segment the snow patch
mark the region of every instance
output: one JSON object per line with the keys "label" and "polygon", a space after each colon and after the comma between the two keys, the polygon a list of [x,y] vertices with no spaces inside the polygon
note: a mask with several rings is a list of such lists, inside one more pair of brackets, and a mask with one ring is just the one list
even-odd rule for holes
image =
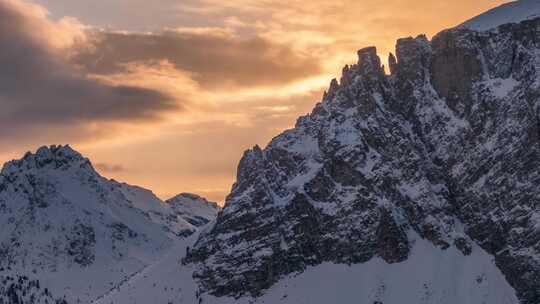
{"label": "snow patch", "polygon": [[535,19],[540,17],[540,0],[520,0],[504,4],[469,20],[457,27],[464,28],[479,31],[487,31],[496,28],[501,25],[511,23],[518,23],[525,20]]}
{"label": "snow patch", "polygon": [[498,78],[491,79],[481,82],[485,85],[490,88],[493,94],[496,98],[501,99],[506,97],[513,91],[515,87],[519,85],[519,81],[515,80],[515,79],[511,77],[506,79]]}

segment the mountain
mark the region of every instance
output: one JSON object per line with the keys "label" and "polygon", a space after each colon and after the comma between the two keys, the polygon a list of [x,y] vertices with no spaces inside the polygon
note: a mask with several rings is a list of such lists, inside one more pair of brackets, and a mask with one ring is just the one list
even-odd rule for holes
{"label": "mountain", "polygon": [[[388,58],[390,74],[386,74],[374,47],[359,50],[357,64],[345,67],[340,80],[333,79],[323,99],[310,114],[299,118],[294,128],[277,136],[263,149],[257,146],[245,152],[238,167],[237,180],[214,224],[202,232],[183,261],[192,265],[203,303],[245,303],[485,303],[540,304],[540,102],[540,19],[531,19],[485,31],[476,31],[464,26],[440,32],[430,41],[424,36],[397,40],[396,54]],[[491,24],[498,24],[504,12],[512,13],[515,5],[537,5],[532,1],[522,1],[497,10]]]}
{"label": "mountain", "polygon": [[467,28],[473,30],[484,31],[494,29],[501,25],[511,23],[518,23],[525,20],[534,19],[540,17],[540,0],[520,0],[504,4],[488,11],[463,23],[460,27]]}
{"label": "mountain", "polygon": [[167,202],[176,213],[179,216],[187,221],[195,227],[200,227],[205,225],[216,218],[221,208],[215,202],[211,202],[195,194],[187,193],[183,193],[165,201]]}
{"label": "mountain", "polygon": [[508,23],[497,16],[510,14],[514,6],[506,5],[484,19],[489,29],[461,26],[441,32],[430,40],[423,36],[404,38],[397,41],[396,55],[390,54],[388,75],[374,47],[359,50],[357,64],[344,67],[341,78],[332,80],[322,99],[309,114],[299,118],[294,128],[275,137],[264,149],[257,146],[245,152],[238,166],[237,178],[222,210],[196,195],[182,194],[163,203],[148,190],[106,179],[94,170],[89,160],[67,146],[44,147],[4,166],[0,177],[0,303],[62,303],[123,304],[141,303],[208,304],[296,304],[300,303],[381,304],[412,303],[477,304],[540,304],[540,85],[540,18],[517,18]]}
{"label": "mountain", "polygon": [[176,247],[186,237],[198,229],[180,216],[172,207],[155,196],[151,191],[104,178],[95,171],[89,160],[68,146],[41,147],[35,154],[29,152],[21,159],[6,163],[0,172],[0,224],[2,228],[0,235],[0,300],[4,298],[4,303],[34,303],[30,300],[15,302],[15,298],[34,294],[36,303],[58,301],[66,301],[70,303],[89,303],[105,295],[129,278],[144,270]]}

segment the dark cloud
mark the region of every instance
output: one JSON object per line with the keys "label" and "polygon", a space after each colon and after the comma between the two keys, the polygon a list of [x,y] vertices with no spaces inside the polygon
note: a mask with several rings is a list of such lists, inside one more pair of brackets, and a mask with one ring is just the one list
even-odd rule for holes
{"label": "dark cloud", "polygon": [[188,5],[192,6],[201,4],[201,0],[99,0],[85,1],[63,0],[34,0],[34,2],[42,4],[50,10],[54,17],[73,16],[87,24],[102,26],[119,29],[127,29],[141,31],[155,30],[166,27],[177,27],[183,25],[201,24],[205,20],[200,20],[200,16],[191,12],[184,12],[176,7],[183,5]]}
{"label": "dark cloud", "polygon": [[28,14],[23,3],[0,0],[0,43],[2,47],[0,53],[0,137],[15,137],[21,135],[24,131],[43,132],[50,126],[58,127],[63,126],[68,130],[77,128],[86,123],[154,119],[162,112],[176,108],[171,98],[160,92],[139,87],[107,85],[90,79],[79,73],[67,63],[57,49],[47,43],[47,39],[56,37],[42,37],[51,33],[41,27],[51,26],[46,20],[39,20],[39,16]]}
{"label": "dark cloud", "polygon": [[123,172],[126,170],[123,166],[118,164],[101,163],[97,163],[93,166],[99,171],[105,173],[116,173]]}
{"label": "dark cloud", "polygon": [[103,74],[124,73],[127,64],[133,62],[156,62],[160,60],[167,60],[180,70],[189,72],[200,85],[206,88],[226,87],[230,86],[241,87],[283,85],[318,74],[321,70],[320,63],[316,57],[298,53],[287,46],[274,43],[268,40],[257,37],[246,39],[242,39],[216,31],[189,32],[167,31],[153,34],[133,33],[99,32],[95,34],[95,42],[92,47],[79,49],[79,53],[72,59],[90,73]]}

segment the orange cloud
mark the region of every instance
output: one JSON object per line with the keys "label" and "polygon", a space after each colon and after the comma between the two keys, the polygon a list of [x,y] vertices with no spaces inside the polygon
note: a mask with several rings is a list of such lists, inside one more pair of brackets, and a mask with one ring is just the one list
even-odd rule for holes
{"label": "orange cloud", "polygon": [[[12,45],[14,41],[28,42],[23,49],[31,50],[21,63],[25,73],[33,76],[33,83],[53,84],[57,82],[80,85],[84,90],[64,90],[59,86],[39,90],[39,96],[25,94],[25,88],[12,83],[7,87],[24,102],[15,103],[19,108],[3,107],[5,119],[14,123],[6,133],[18,133],[24,136],[11,136],[0,157],[14,157],[28,149],[50,143],[76,142],[76,147],[91,158],[106,175],[150,188],[165,196],[187,191],[209,196],[211,200],[222,201],[234,180],[236,165],[244,150],[256,144],[264,145],[279,132],[294,125],[296,118],[310,111],[331,78],[337,76],[343,65],[356,61],[356,50],[371,45],[377,46],[384,60],[387,53],[393,51],[396,38],[426,33],[429,37],[444,28],[453,26],[506,0],[444,1],[420,0],[361,1],[239,0],[224,1],[218,0],[160,0],[158,5],[153,1],[133,0],[94,0],[90,6],[80,1],[64,0],[35,0],[60,9],[80,10],[82,20],[96,20],[102,22],[88,26],[70,17],[53,20],[42,6],[14,0],[0,0],[0,11],[17,17],[18,22],[8,22],[0,15],[0,42],[4,46]],[[26,113],[34,112],[40,123],[25,126],[13,120],[32,120],[27,116],[13,116],[12,113]],[[13,72],[22,70],[15,66],[10,73],[0,72],[0,87],[13,80]],[[88,99],[108,101],[104,115]],[[48,108],[40,100],[64,100]],[[54,92],[71,92],[69,102]],[[0,56],[0,63],[13,64],[13,58]],[[130,104],[118,94],[137,98]],[[97,98],[88,84],[102,93]],[[112,30],[98,30],[109,25],[117,26]],[[25,58],[39,58],[38,64]],[[1,36],[12,38],[2,43]]]}
{"label": "orange cloud", "polygon": [[[173,102],[171,97],[159,91],[137,86],[130,86],[122,84],[111,85],[91,79],[75,70],[66,60],[70,48],[82,34],[77,26],[73,27],[64,21],[54,22],[47,19],[45,10],[35,5],[15,0],[0,0],[0,43],[2,47],[0,54],[0,108],[0,141],[2,149],[12,146],[6,144],[21,141],[32,141],[45,138],[83,138],[88,139],[104,132],[103,126],[131,121],[146,121],[158,119],[162,113],[177,109],[178,105]],[[93,127],[100,122],[100,128]]]}
{"label": "orange cloud", "polygon": [[247,38],[240,38],[227,31],[210,28],[199,28],[185,29],[155,33],[142,33],[94,32],[91,47],[78,48],[79,52],[72,60],[89,73],[98,74],[127,73],[125,67],[134,62],[157,62],[165,60],[181,72],[189,73],[194,81],[207,89],[222,88],[243,88],[257,86],[277,86],[287,84],[319,74],[322,71],[317,57],[298,51],[293,51],[288,45],[275,43],[270,40],[257,37]]}

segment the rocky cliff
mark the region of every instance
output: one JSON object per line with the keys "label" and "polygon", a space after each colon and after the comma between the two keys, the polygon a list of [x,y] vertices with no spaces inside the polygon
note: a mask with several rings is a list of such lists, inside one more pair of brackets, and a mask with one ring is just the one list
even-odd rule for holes
{"label": "rocky cliff", "polygon": [[186,259],[198,267],[194,275],[204,292],[217,296],[259,296],[283,277],[326,262],[342,264],[361,264],[378,257],[391,264],[407,261],[414,243],[412,234],[430,242],[442,251],[456,248],[464,257],[471,254],[475,246],[493,256],[496,264],[524,304],[540,304],[540,145],[540,18],[487,31],[459,28],[442,31],[430,41],[424,36],[401,39],[397,42],[396,55],[389,55],[390,74],[386,74],[374,47],[359,50],[357,64],[344,67],[340,81],[333,80],[323,99],[310,114],[298,119],[295,127],[274,138],[266,148],[255,147],[245,153],[238,167],[237,180],[214,226],[202,234]]}

